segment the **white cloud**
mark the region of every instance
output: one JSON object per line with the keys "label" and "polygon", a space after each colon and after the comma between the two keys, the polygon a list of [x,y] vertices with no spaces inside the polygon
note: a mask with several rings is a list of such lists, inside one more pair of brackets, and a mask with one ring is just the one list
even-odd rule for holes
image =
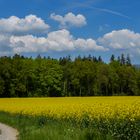
{"label": "white cloud", "polygon": [[11,36],[10,39],[10,43],[9,45],[12,49],[14,54],[15,53],[23,53],[32,52],[32,53],[36,52],[40,52],[44,51],[45,53],[46,49],[45,51],[46,46],[44,46],[44,45],[46,41],[46,39],[42,37],[42,38],[40,37],[38,38],[32,35],[26,35],[24,36]]}
{"label": "white cloud", "polygon": [[[9,48],[6,49],[6,53],[8,49],[13,53],[29,53],[27,52],[36,53],[42,53],[52,51],[60,52],[65,51],[77,51],[75,50],[82,51],[106,51],[107,49],[101,46],[97,45],[95,40],[91,39],[84,39],[80,38],[76,39],[72,36],[68,30],[64,29],[56,31],[55,31],[48,33],[48,36],[46,37],[36,37],[32,35],[17,36],[11,35],[13,36],[6,36],[2,38],[0,35],[0,47],[3,42],[7,44],[5,46]],[[5,50],[2,51],[5,53]],[[4,48],[4,46],[2,47]]]}
{"label": "white cloud", "polygon": [[138,33],[133,32],[135,31],[131,31],[127,29],[122,29],[124,30],[113,31],[104,35],[103,37],[98,39],[98,43],[99,42],[104,46],[109,46],[107,47],[120,50],[124,50],[135,49],[140,48],[140,34]]}
{"label": "white cloud", "polygon": [[[67,51],[71,52],[76,51],[86,52],[91,51],[98,51],[102,52],[106,51],[113,52],[129,53],[131,55],[135,56],[139,56],[140,54],[140,33],[136,33],[133,31],[126,29],[119,30],[115,30],[111,32],[106,34],[102,37],[101,37],[96,40],[92,38],[86,38],[88,39],[80,38],[75,38],[67,29],[63,29],[56,31],[48,32],[49,26],[45,21],[38,17],[34,15],[29,15],[24,18],[19,18],[15,16],[12,16],[6,19],[7,18],[0,19],[0,55],[9,55],[17,53],[34,53],[57,52],[62,52]],[[69,13],[64,16],[64,17],[59,15],[51,14],[51,18],[55,20],[60,22],[61,26],[63,26],[63,28],[70,26],[75,26],[80,27],[86,24],[86,20],[84,16],[79,14],[80,15],[74,15],[73,13]],[[36,35],[40,35],[40,37],[34,36]]]}
{"label": "white cloud", "polygon": [[72,26],[81,27],[87,24],[86,19],[82,14],[80,14],[76,15],[70,12],[71,13],[67,13],[67,14],[63,16],[59,15],[57,15],[54,13],[53,12],[50,16],[50,18],[60,23],[60,27],[65,28],[70,27],[68,26]]}
{"label": "white cloud", "polygon": [[85,39],[77,38],[79,39],[75,40],[74,44],[76,47],[76,48],[84,51],[88,50],[88,51],[92,50],[91,51],[93,50],[98,51],[106,51],[109,49],[102,47],[104,46],[101,46],[97,45],[96,41],[90,38],[89,39]]}
{"label": "white cloud", "polygon": [[73,47],[75,47],[74,45],[74,41],[73,37],[68,30],[63,29],[61,30],[55,31],[48,34],[47,43],[48,41],[49,47],[51,50],[60,51],[65,51],[72,50],[76,49]]}
{"label": "white cloud", "polygon": [[29,15],[24,18],[20,18],[15,16],[12,16],[8,18],[4,18],[0,19],[0,33],[16,34],[26,34],[41,33],[46,33],[49,27],[49,25],[44,22],[45,21],[35,15]]}

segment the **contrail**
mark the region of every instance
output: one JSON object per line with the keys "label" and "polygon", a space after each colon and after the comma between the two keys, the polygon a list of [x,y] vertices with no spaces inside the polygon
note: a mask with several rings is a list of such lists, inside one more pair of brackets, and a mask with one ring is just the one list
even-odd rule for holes
{"label": "contrail", "polygon": [[84,4],[82,3],[76,3],[72,5],[74,6],[69,7],[69,9],[80,8],[80,7],[83,8],[81,7],[89,9],[96,10],[106,13],[107,13],[118,16],[123,17],[121,18],[132,19],[130,17],[124,14],[117,11],[112,10],[98,7],[93,6],[89,6],[93,3],[90,2],[85,3]]}
{"label": "contrail", "polygon": [[119,16],[124,18],[131,19],[130,17],[119,12],[108,9],[101,8],[89,6],[87,8],[98,10],[103,12],[108,13]]}

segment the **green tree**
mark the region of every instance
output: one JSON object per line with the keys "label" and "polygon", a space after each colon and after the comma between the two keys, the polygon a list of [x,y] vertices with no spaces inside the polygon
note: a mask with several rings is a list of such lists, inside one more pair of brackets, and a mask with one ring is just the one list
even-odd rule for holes
{"label": "green tree", "polygon": [[124,54],[121,55],[121,60],[120,60],[122,65],[125,65],[126,64],[126,60]]}
{"label": "green tree", "polygon": [[126,65],[131,66],[131,62],[130,55],[128,53],[126,60]]}
{"label": "green tree", "polygon": [[112,55],[110,59],[110,63],[115,61],[115,57],[112,53]]}

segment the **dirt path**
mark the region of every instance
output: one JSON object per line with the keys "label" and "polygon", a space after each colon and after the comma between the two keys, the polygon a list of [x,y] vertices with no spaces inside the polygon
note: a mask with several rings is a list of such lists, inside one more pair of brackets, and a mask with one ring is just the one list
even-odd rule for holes
{"label": "dirt path", "polygon": [[4,124],[0,123],[0,132],[1,130],[0,135],[0,140],[17,140],[18,131],[15,129],[11,127]]}

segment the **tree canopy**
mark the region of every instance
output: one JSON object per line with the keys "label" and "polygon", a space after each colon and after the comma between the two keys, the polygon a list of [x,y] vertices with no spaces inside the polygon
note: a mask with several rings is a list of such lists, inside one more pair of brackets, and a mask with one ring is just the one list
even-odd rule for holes
{"label": "tree canopy", "polygon": [[39,97],[43,96],[43,97],[73,96],[101,96],[124,95],[140,95],[140,70],[132,66],[131,61],[129,55],[125,58],[124,53],[116,59],[113,54],[110,59],[110,63],[106,64],[102,59],[100,55],[97,59],[95,56],[88,55],[88,57],[84,56],[84,57],[79,56],[72,60],[70,56],[64,57],[59,59],[59,60],[48,57],[49,58],[43,57],[43,58],[39,55],[35,58],[28,58],[16,54],[12,57],[0,57],[0,97]]}

